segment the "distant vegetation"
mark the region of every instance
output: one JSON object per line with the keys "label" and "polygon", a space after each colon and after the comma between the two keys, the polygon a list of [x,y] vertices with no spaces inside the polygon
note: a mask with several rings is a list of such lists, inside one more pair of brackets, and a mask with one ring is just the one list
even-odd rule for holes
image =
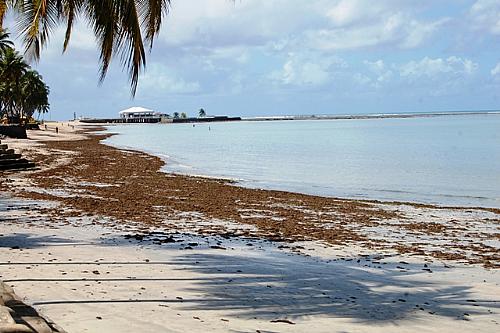
{"label": "distant vegetation", "polygon": [[49,91],[49,87],[45,84],[41,75],[30,67],[22,56],[15,50],[12,42],[9,38],[9,34],[4,30],[0,29],[0,118],[3,122],[16,123],[25,123],[32,119],[35,112],[44,113],[49,112],[49,103],[48,99]]}
{"label": "distant vegetation", "polygon": [[180,116],[181,119],[186,119],[187,118],[187,114],[184,112],[182,112]]}
{"label": "distant vegetation", "polygon": [[199,118],[203,118],[206,117],[206,113],[204,109],[202,108],[201,107],[198,114],[199,116]]}

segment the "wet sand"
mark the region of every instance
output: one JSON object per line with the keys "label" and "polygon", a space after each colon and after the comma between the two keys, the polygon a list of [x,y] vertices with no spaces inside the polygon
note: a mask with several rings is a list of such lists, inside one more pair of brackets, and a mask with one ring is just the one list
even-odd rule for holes
{"label": "wet sand", "polygon": [[[244,189],[226,181],[165,174],[159,171],[163,164],[160,159],[138,152],[121,150],[100,144],[103,134],[74,133],[71,127],[61,126],[59,136],[50,131],[29,134],[37,141],[10,142],[39,164],[40,170],[23,173],[10,173],[0,178],[2,231],[0,250],[3,278],[40,311],[70,332],[91,331],[186,331],[239,331],[246,332],[303,331],[330,332],[333,326],[340,331],[453,331],[465,327],[469,330],[490,331],[498,329],[499,285],[499,211],[494,209],[438,207],[405,203],[386,203],[328,198],[277,191]],[[160,268],[153,262],[167,260]]]}

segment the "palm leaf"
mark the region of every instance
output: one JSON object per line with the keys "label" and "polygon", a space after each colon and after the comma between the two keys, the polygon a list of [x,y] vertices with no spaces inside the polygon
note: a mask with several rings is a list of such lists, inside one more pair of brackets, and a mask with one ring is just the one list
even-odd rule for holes
{"label": "palm leaf", "polygon": [[23,36],[25,47],[25,54],[29,60],[30,59],[39,60],[41,49],[46,45],[53,30],[59,22],[59,14],[57,10],[57,6],[55,1],[47,0],[33,0],[31,1],[24,1],[20,9],[20,17],[17,25]]}
{"label": "palm leaf", "polygon": [[118,11],[118,17],[121,22],[118,37],[116,41],[115,49],[120,55],[122,64],[128,69],[131,82],[131,86],[132,94],[135,94],[139,76],[141,69],[145,67],[146,63],[146,57],[143,42],[139,16],[136,5],[135,0],[124,0],[119,2]]}
{"label": "palm leaf", "polygon": [[154,39],[156,37],[160,30],[163,16],[168,14],[170,7],[171,0],[138,0],[137,5],[139,9],[140,16],[142,19],[141,25],[145,31],[145,41],[148,42],[150,48],[152,48]]}
{"label": "palm leaf", "polygon": [[168,14],[171,0],[0,0],[0,23],[8,7],[15,9],[19,16],[17,25],[23,37],[26,55],[30,58],[38,60],[42,49],[48,42],[54,28],[61,23],[65,22],[66,28],[63,48],[64,52],[69,44],[74,24],[79,16],[84,16],[94,33],[100,49],[100,72],[99,81],[103,82],[113,57],[119,56],[121,63],[128,70],[133,96],[136,91],[140,72],[146,67],[146,57],[143,43],[148,43],[151,50],[154,39],[160,31],[163,15]]}
{"label": "palm leaf", "polygon": [[66,27],[65,38],[63,46],[63,53],[67,49],[70,39],[74,22],[78,13],[81,9],[83,5],[83,0],[58,0],[57,6],[58,10],[66,20]]}

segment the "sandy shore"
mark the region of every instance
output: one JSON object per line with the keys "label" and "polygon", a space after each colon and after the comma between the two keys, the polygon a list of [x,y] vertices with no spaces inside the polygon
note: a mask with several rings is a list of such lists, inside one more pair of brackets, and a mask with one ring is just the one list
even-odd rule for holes
{"label": "sandy shore", "polygon": [[0,218],[2,222],[0,241],[1,278],[29,303],[69,332],[207,332],[301,332],[364,331],[414,332],[497,331],[500,320],[499,228],[500,212],[494,209],[438,207],[405,203],[386,203],[325,198],[284,192],[244,189],[222,180],[170,175],[159,172],[163,162],[159,159],[142,153],[120,150],[100,144],[103,134],[90,135],[81,132],[82,128],[58,124],[59,135],[53,131],[54,124],[46,130],[29,133],[32,140],[6,142],[37,162],[41,169],[24,173],[1,174]]}

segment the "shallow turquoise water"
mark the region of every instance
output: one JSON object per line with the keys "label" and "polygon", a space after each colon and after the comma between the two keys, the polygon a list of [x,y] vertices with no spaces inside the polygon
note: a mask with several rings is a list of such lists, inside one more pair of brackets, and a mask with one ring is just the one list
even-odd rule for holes
{"label": "shallow turquoise water", "polygon": [[425,118],[393,119],[249,122],[198,124],[148,124],[110,126],[109,131],[121,134],[107,139],[107,143],[122,147],[138,149],[158,155],[166,159],[167,164],[164,170],[182,173],[237,178],[244,186],[278,189],[329,196],[411,201],[452,205],[465,205],[493,207],[500,207],[500,114],[468,115]]}

